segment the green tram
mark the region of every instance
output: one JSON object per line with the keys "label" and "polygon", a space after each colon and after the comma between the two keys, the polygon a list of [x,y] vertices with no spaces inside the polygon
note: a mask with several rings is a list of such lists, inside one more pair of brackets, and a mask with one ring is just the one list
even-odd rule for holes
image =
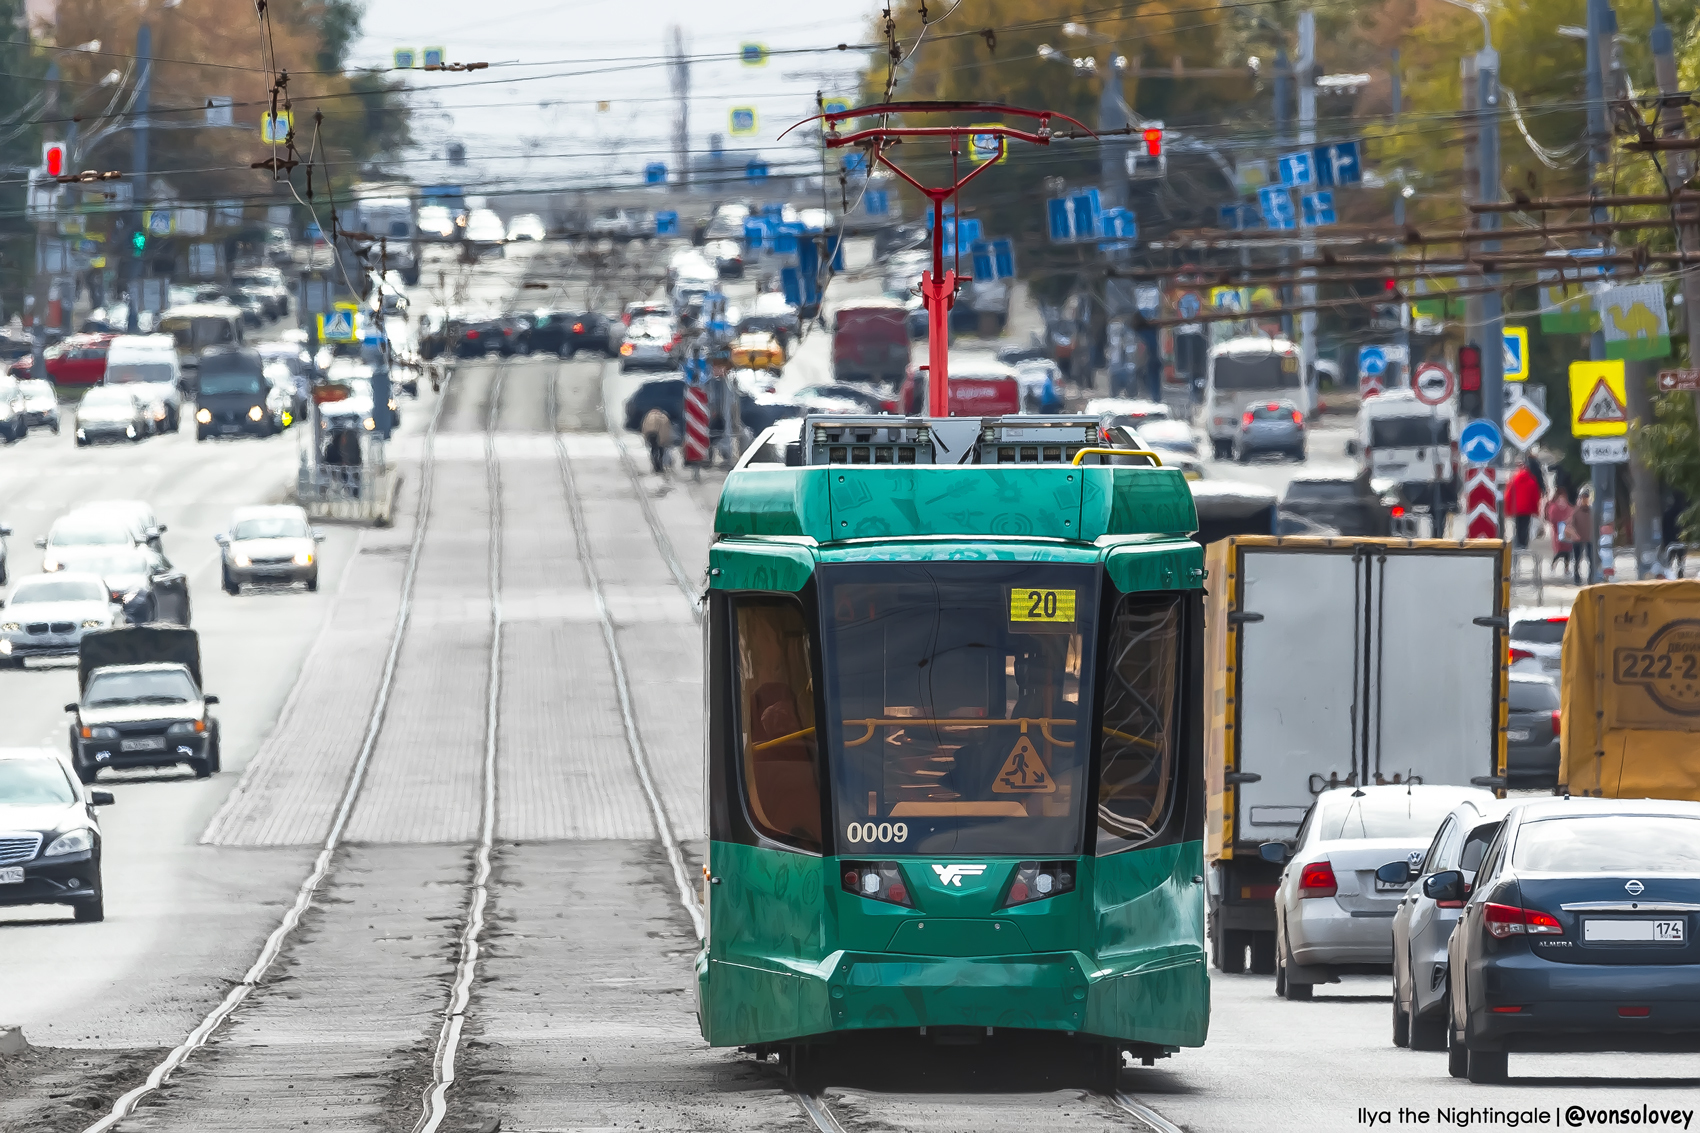
{"label": "green tram", "polygon": [[811,417],[769,429],[728,476],[716,515],[705,626],[708,853],[701,890],[710,934],[697,962],[698,1021],[709,1044],[779,1055],[798,1079],[827,1044],[886,1031],[963,1043],[987,1036],[1074,1044],[1082,1066],[1108,1088],[1127,1053],[1147,1061],[1205,1042],[1210,1011],[1204,935],[1202,670],[1203,560],[1188,483],[1149,454],[1104,450],[1093,418],[900,418]]}

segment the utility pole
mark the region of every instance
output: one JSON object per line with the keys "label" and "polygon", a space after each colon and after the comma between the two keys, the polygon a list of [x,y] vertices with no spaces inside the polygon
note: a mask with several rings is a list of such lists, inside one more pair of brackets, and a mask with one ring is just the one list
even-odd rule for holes
{"label": "utility pole", "polygon": [[[1600,184],[1600,172],[1609,160],[1609,136],[1605,106],[1604,69],[1608,56],[1611,25],[1615,22],[1606,0],[1587,0],[1587,48],[1586,71],[1591,183],[1596,194],[1606,187]],[[1613,464],[1595,464],[1590,467],[1592,492],[1594,497],[1593,516],[1596,530],[1595,549],[1590,570],[1590,584],[1610,580],[1614,575],[1615,473]],[[1604,333],[1595,330],[1590,339],[1590,360],[1605,361]],[[1604,223],[1608,218],[1606,209],[1596,206],[1591,211],[1591,220]],[[1602,233],[1600,243],[1603,249],[1610,237]]]}
{"label": "utility pole", "polygon": [[[1111,54],[1101,86],[1097,127],[1105,140],[1100,146],[1100,196],[1104,209],[1120,209],[1128,207],[1129,157],[1132,148],[1124,131],[1131,123],[1131,113],[1122,90],[1124,70],[1122,57]],[[1131,258],[1129,249],[1118,246],[1106,253],[1112,272],[1105,280],[1105,304],[1110,322],[1119,328],[1114,333],[1120,342],[1126,332],[1126,320],[1134,311],[1133,282],[1115,276],[1115,269],[1127,267]],[[1147,391],[1152,400],[1161,401],[1160,368],[1155,388]],[[1131,335],[1122,350],[1131,350]],[[1126,362],[1111,358],[1112,367]],[[1112,390],[1115,384],[1112,368]]]}
{"label": "utility pole", "polygon": [[[1299,121],[1297,142],[1301,151],[1309,152],[1316,144],[1316,86],[1315,19],[1314,12],[1307,10],[1300,13],[1298,23],[1298,83]],[[1307,307],[1300,315],[1300,375],[1310,397],[1315,397],[1315,367],[1317,359],[1317,315],[1314,309],[1317,288],[1314,283],[1303,283],[1300,288],[1301,302]],[[1301,243],[1301,259],[1308,263],[1316,259],[1316,247],[1311,230],[1306,226],[1305,238]],[[1301,279],[1315,279],[1315,268],[1308,267],[1301,269]]]}
{"label": "utility pole", "polygon": [[[1391,54],[1391,109],[1394,132],[1397,133],[1402,106],[1401,54],[1396,47]],[[1406,358],[1407,381],[1415,369],[1415,360],[1410,357],[1409,325],[1410,321],[1410,305],[1402,301],[1399,305],[1400,328],[1396,340]],[[1399,192],[1394,196],[1393,221],[1395,229],[1402,231],[1406,221],[1405,194],[1405,185],[1401,184]]]}
{"label": "utility pole", "polygon": [[[138,29],[136,52],[138,64],[137,93],[133,111],[131,172],[129,181],[132,195],[131,234],[144,231],[144,205],[147,196],[148,144],[151,74],[151,27],[144,22]],[[129,260],[129,300],[126,331],[138,334],[142,281],[145,270],[145,258],[133,255],[133,248]]]}
{"label": "utility pole", "polygon": [[[52,278],[48,271],[47,248],[54,235],[58,185],[45,180],[47,170],[42,170],[43,182],[56,205],[37,220],[36,258],[34,284],[34,308],[32,320],[32,378],[48,380],[45,359],[49,289]],[[58,63],[52,63],[46,71],[46,99],[44,117],[50,121],[57,116],[59,77]],[[62,172],[70,172],[69,164]]]}
{"label": "utility pole", "polygon": [[682,28],[674,24],[671,29],[671,57],[669,64],[671,91],[676,103],[672,134],[677,183],[684,186],[690,184],[689,109],[690,85],[689,63],[685,50]]}
{"label": "utility pole", "polygon": [[[1460,71],[1464,128],[1463,146],[1462,197],[1465,208],[1476,199],[1480,181],[1479,148],[1477,59],[1473,56],[1465,56],[1460,63]],[[1465,299],[1466,340],[1477,341],[1483,324],[1481,296],[1471,295]]]}

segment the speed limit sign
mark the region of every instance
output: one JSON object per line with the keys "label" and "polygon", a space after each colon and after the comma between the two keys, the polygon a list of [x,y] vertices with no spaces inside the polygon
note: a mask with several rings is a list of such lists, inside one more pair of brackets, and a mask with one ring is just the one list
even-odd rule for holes
{"label": "speed limit sign", "polygon": [[1413,376],[1412,385],[1415,397],[1424,404],[1432,406],[1441,404],[1453,395],[1455,382],[1452,373],[1442,365],[1433,362],[1420,365]]}

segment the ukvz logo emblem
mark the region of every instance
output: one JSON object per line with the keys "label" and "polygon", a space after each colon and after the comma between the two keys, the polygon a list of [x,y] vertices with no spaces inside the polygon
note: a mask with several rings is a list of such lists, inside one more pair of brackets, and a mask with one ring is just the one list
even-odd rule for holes
{"label": "ukvz logo emblem", "polygon": [[941,885],[961,888],[961,878],[966,877],[977,877],[983,874],[987,867],[983,864],[964,864],[936,865],[931,866],[939,878]]}

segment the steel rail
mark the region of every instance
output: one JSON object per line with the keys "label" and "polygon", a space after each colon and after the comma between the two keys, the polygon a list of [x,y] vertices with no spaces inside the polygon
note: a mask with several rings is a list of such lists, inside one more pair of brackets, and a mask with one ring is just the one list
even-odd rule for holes
{"label": "steel rail", "polygon": [[413,591],[423,539],[429,523],[434,486],[435,457],[434,444],[446,396],[440,396],[435,404],[426,434],[422,460],[419,510],[404,572],[395,625],[365,734],[335,815],[307,877],[299,887],[294,901],[263,945],[252,965],[187,1037],[154,1066],[143,1083],[120,1096],[105,1116],[86,1128],[83,1133],[106,1133],[134,1112],[141,1100],[159,1089],[194,1052],[206,1045],[216,1031],[269,973],[328,874],[362,788],[373,751],[385,720],[402,646],[411,617]]}

